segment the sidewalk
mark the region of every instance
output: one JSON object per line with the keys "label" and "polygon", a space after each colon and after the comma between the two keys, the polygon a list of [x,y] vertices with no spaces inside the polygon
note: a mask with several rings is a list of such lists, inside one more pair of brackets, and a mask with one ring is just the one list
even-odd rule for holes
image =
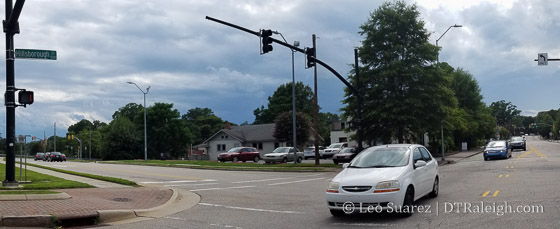
{"label": "sidewalk", "polygon": [[159,187],[143,187],[137,188],[119,185],[56,172],[28,166],[28,169],[35,171],[68,179],[91,184],[100,188],[70,189],[53,190],[62,194],[32,195],[0,195],[0,227],[39,227],[74,226],[112,223],[125,220],[135,221],[166,216],[193,207],[200,201],[200,197],[194,193],[182,190]]}
{"label": "sidewalk", "polygon": [[438,164],[441,165],[452,164],[459,161],[476,155],[482,152],[484,150],[482,149],[472,149],[468,151],[459,151],[448,153],[445,154],[445,161],[443,161],[441,156],[436,157],[437,161],[438,159]]}

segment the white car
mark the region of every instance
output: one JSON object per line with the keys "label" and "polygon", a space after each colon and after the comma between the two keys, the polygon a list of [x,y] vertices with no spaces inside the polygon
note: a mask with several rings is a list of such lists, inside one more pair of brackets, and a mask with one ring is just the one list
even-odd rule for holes
{"label": "white car", "polygon": [[[305,148],[303,154],[304,152],[304,159],[313,158],[315,158],[315,148],[314,146],[310,146],[310,147]],[[324,146],[319,146],[319,157],[322,158],[323,158],[324,148],[325,150]]]}
{"label": "white car", "polygon": [[332,215],[339,216],[356,212],[373,212],[385,211],[389,213],[400,213],[404,216],[410,216],[415,210],[420,212],[420,208],[413,208],[413,203],[424,196],[437,197],[439,190],[439,184],[438,163],[424,146],[413,144],[395,144],[371,147],[363,151],[350,162],[343,165],[344,170],[333,178],[326,192],[326,201]]}
{"label": "white car", "polygon": [[348,147],[348,144],[346,143],[333,143],[325,149],[323,153],[323,157],[328,158],[326,157],[331,157],[336,154],[343,148]]}
{"label": "white car", "polygon": [[292,161],[294,161],[294,152],[296,155],[296,159],[297,163],[301,163],[303,159],[304,156],[302,152],[293,147],[278,147],[271,153],[270,153],[264,155],[263,160],[267,163],[281,162],[284,163]]}

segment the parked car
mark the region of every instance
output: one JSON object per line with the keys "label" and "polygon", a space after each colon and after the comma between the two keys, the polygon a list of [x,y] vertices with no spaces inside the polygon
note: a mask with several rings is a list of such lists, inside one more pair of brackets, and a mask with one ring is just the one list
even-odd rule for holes
{"label": "parked car", "polygon": [[61,162],[63,161],[63,157],[61,153],[59,152],[53,152],[48,155],[47,161],[51,162],[56,161]]}
{"label": "parked car", "polygon": [[35,161],[40,160],[44,160],[45,156],[45,153],[36,153],[36,155],[34,159]]}
{"label": "parked car", "polygon": [[[313,158],[315,158],[315,146],[312,146],[305,148],[303,154],[304,152],[304,159]],[[319,157],[322,158],[323,158],[323,155],[325,147],[321,146],[319,146]]]}
{"label": "parked car", "polygon": [[510,139],[511,150],[513,151],[515,149],[521,149],[525,151],[526,151],[526,141],[524,137],[519,136],[517,137],[512,137],[511,141]]}
{"label": "parked car", "polygon": [[352,147],[346,147],[348,148],[343,148],[339,153],[335,154],[332,158],[333,162],[337,165],[342,162],[342,163],[346,163],[351,161],[357,154],[356,149]]}
{"label": "parked car", "polygon": [[62,156],[63,161],[67,161],[65,160],[67,159],[65,154],[61,154]]}
{"label": "parked car", "polygon": [[351,163],[345,163],[341,172],[333,178],[326,191],[326,200],[328,208],[333,216],[340,216],[354,212],[361,212],[356,208],[360,207],[364,210],[381,206],[381,210],[400,213],[404,216],[410,216],[412,212],[403,209],[413,209],[413,202],[425,196],[436,197],[439,191],[439,181],[438,164],[436,160],[425,147],[415,144],[393,144],[371,147],[366,149],[354,158]]}
{"label": "parked car", "polygon": [[336,143],[332,144],[325,149],[323,155],[325,158],[330,157],[331,157],[337,153],[343,148],[348,147],[348,144],[346,143]]}
{"label": "parked car", "polygon": [[296,161],[300,164],[304,157],[304,154],[295,148],[293,147],[278,147],[271,153],[265,154],[263,158],[266,164],[267,163],[281,162],[285,163],[290,161],[294,161],[294,153],[295,151],[297,156]]}
{"label": "parked car", "polygon": [[491,141],[485,148],[483,154],[484,160],[488,160],[492,158],[503,158],[507,159],[507,158],[511,157],[512,153],[509,149],[511,148],[507,141],[503,140],[498,140],[500,141]]}
{"label": "parked car", "polygon": [[222,153],[218,155],[217,160],[221,162],[230,161],[236,162],[241,161],[243,162],[250,161],[258,162],[260,159],[260,154],[255,148],[251,147],[235,147],[225,152],[227,153]]}
{"label": "parked car", "polygon": [[44,155],[43,161],[48,161],[49,157],[50,159],[51,153],[52,152],[46,152]]}

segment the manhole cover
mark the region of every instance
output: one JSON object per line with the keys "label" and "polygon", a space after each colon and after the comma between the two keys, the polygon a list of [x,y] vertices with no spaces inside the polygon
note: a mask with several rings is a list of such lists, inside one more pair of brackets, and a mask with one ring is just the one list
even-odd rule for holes
{"label": "manhole cover", "polygon": [[118,202],[131,202],[132,200],[128,198],[114,198],[111,200]]}

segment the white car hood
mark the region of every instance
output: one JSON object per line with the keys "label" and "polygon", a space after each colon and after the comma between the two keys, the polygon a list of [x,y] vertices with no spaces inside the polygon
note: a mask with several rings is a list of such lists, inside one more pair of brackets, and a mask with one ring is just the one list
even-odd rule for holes
{"label": "white car hood", "polygon": [[402,167],[374,168],[347,168],[337,175],[333,180],[338,180],[341,186],[356,186],[360,185],[367,186],[374,186],[378,183],[383,181],[398,180],[400,176],[404,173],[408,166],[404,166]]}

